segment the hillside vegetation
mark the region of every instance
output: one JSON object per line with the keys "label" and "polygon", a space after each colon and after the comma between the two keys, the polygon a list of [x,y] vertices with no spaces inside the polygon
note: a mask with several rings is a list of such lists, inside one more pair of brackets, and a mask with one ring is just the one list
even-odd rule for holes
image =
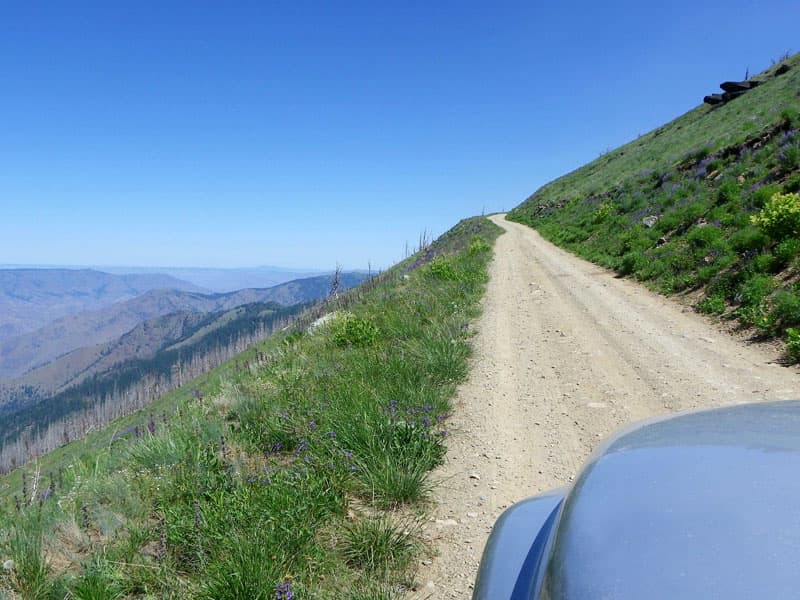
{"label": "hillside vegetation", "polygon": [[324,598],[389,599],[409,584],[415,557],[423,550],[419,535],[429,486],[428,472],[444,458],[446,421],[456,384],[466,376],[470,331],[486,281],[486,269],[498,228],[483,218],[464,221],[430,246],[385,274],[332,299],[302,322],[228,362],[210,375],[183,388],[175,411],[132,416],[83,442],[71,444],[0,481],[0,563],[0,589],[12,598],[159,598],[254,599]]}
{"label": "hillside vegetation", "polygon": [[685,294],[695,302],[698,310],[737,320],[742,327],[754,328],[758,336],[786,336],[788,359],[800,360],[800,288],[798,284],[798,259],[800,251],[800,55],[795,55],[755,77],[761,85],[726,103],[715,107],[704,105],[540,189],[509,214],[510,219],[536,227],[545,237],[581,256],[639,280],[666,294]]}

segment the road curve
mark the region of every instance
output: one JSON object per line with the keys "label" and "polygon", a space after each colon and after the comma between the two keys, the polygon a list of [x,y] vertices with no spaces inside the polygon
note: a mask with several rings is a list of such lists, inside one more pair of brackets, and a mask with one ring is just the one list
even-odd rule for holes
{"label": "road curve", "polygon": [[553,246],[532,229],[495,215],[491,219],[506,230],[496,243],[482,315],[476,323],[475,354],[471,375],[457,394],[446,464],[434,474],[436,509],[422,532],[439,553],[421,564],[410,599],[469,598],[482,549],[494,521],[507,505],[533,494],[568,483],[597,444],[612,431],[629,422],[666,413],[736,403],[800,397],[799,370],[778,365],[763,349],[746,345],[687,308]]}

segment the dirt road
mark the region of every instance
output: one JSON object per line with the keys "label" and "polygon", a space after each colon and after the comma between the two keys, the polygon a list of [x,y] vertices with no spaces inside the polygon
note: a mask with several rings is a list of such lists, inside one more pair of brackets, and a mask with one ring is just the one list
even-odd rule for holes
{"label": "dirt road", "polygon": [[800,397],[799,371],[772,363],[776,357],[734,339],[694,312],[552,246],[530,228],[507,221],[500,215],[491,218],[507,231],[497,241],[483,313],[477,324],[476,351],[472,373],[456,398],[447,462],[435,475],[437,510],[422,534],[432,540],[439,554],[423,562],[416,577],[419,586],[409,597],[415,599],[469,598],[482,549],[494,521],[507,505],[541,491],[568,483],[595,446],[617,427],[635,420],[676,411],[735,403]]}

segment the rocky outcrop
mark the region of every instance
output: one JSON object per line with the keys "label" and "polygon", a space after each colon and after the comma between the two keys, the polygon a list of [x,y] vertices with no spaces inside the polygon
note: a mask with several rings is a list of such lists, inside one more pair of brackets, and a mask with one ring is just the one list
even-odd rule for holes
{"label": "rocky outcrop", "polygon": [[720,84],[720,88],[723,90],[722,94],[717,93],[708,95],[703,98],[704,103],[714,106],[724,104],[740,96],[750,90],[758,86],[761,82],[758,80],[747,80],[745,81],[727,81]]}
{"label": "rocky outcrop", "polygon": [[659,217],[655,215],[649,215],[651,216],[647,216],[642,219],[642,223],[644,227],[649,228],[653,227],[658,221]]}
{"label": "rocky outcrop", "polygon": [[732,93],[745,92],[753,88],[758,86],[760,82],[756,80],[745,81],[735,82],[731,81],[723,82],[719,87],[725,92]]}

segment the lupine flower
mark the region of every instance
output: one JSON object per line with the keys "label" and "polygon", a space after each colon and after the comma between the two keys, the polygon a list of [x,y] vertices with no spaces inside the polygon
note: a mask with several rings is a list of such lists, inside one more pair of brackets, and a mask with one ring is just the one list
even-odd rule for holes
{"label": "lupine flower", "polygon": [[275,600],[294,600],[294,594],[291,588],[291,582],[286,581],[276,585],[275,590],[274,596]]}

